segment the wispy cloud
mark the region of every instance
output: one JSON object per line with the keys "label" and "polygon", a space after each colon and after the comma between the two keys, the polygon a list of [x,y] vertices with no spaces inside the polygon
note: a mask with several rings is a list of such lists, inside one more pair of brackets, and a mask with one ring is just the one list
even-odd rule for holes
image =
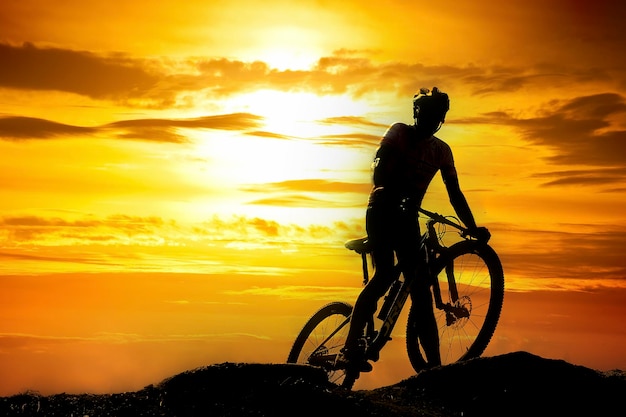
{"label": "wispy cloud", "polygon": [[604,190],[611,191],[622,191],[626,190],[624,183],[626,176],[626,167],[618,167],[616,168],[603,168],[583,170],[567,170],[538,173],[531,176],[532,178],[547,179],[550,181],[545,182],[543,186],[561,186],[574,185],[597,186],[611,186],[613,185],[617,188],[603,188],[598,191]]}
{"label": "wispy cloud", "polygon": [[322,206],[327,207],[346,207],[344,205],[331,201],[298,194],[281,194],[274,196],[252,200],[247,204],[258,205],[276,206],[287,207],[296,207],[300,208],[304,207],[313,208],[318,208]]}
{"label": "wispy cloud", "polygon": [[286,135],[272,132],[264,131],[250,131],[244,133],[247,135],[259,137],[275,139],[293,139],[293,137],[291,136]]}
{"label": "wispy cloud", "polygon": [[[510,241],[508,247],[500,248],[499,253],[507,275],[525,278],[527,283],[548,288],[558,288],[565,283],[574,287],[578,285],[582,287],[594,283],[621,282],[620,286],[626,286],[626,268],[621,251],[616,249],[626,246],[626,237],[619,226],[601,226],[579,225],[571,228],[577,231],[555,231],[531,229],[517,230],[509,226],[495,225],[490,228],[495,235],[506,235]],[[520,242],[518,248],[514,242]]]}
{"label": "wispy cloud", "polygon": [[561,185],[612,185],[626,180],[626,161],[623,157],[626,153],[626,100],[622,95],[615,93],[602,93],[588,96],[583,96],[568,100],[554,100],[545,104],[540,113],[533,117],[522,118],[507,112],[494,112],[471,118],[454,120],[457,124],[470,123],[481,123],[512,126],[520,131],[523,139],[529,143],[552,150],[552,154],[546,158],[547,162],[557,165],[589,166],[587,170],[560,170],[534,174],[535,178],[553,178],[543,185],[550,186]]}
{"label": "wispy cloud", "polygon": [[362,194],[367,194],[372,186],[368,183],[353,183],[316,179],[304,179],[302,180],[291,180],[279,182],[269,183],[261,185],[253,185],[245,187],[246,191],[266,192],[277,191],[303,191],[308,192],[337,193],[352,192]]}
{"label": "wispy cloud", "polygon": [[351,207],[363,207],[363,201],[347,200],[340,200],[336,198],[336,193],[355,193],[361,196],[366,195],[370,191],[371,185],[368,183],[353,183],[315,179],[305,179],[301,180],[291,180],[260,185],[250,185],[242,188],[243,191],[260,193],[265,197],[250,201],[249,204],[289,207],[309,207],[313,208],[326,207],[342,208]]}
{"label": "wispy cloud", "polygon": [[276,287],[256,287],[237,291],[233,290],[227,290],[223,292],[227,295],[248,295],[272,297],[277,297],[281,299],[304,300],[309,300],[311,299],[333,301],[339,299],[353,299],[360,291],[359,287],[307,286],[280,286]]}
{"label": "wispy cloud", "polygon": [[361,125],[369,127],[382,127],[386,129],[387,125],[374,122],[364,117],[356,116],[339,116],[335,117],[331,117],[323,119],[319,121],[321,123],[335,125],[349,125],[347,126]]}
{"label": "wispy cloud", "polygon": [[156,335],[129,333],[119,333],[101,332],[91,336],[67,336],[59,335],[51,336],[34,334],[18,333],[0,333],[0,349],[15,348],[20,347],[24,348],[31,347],[35,349],[47,344],[90,343],[124,344],[141,343],[166,343],[168,342],[177,343],[185,341],[199,341],[247,338],[254,338],[262,340],[270,340],[268,336],[249,333],[216,333],[194,334],[176,334]]}
{"label": "wispy cloud", "polygon": [[89,127],[74,126],[37,118],[18,116],[14,117],[0,117],[0,139],[13,139],[13,140],[38,138],[39,139],[44,139],[62,136],[82,136],[95,133],[98,129]]}
{"label": "wispy cloud", "polygon": [[160,119],[156,118],[150,119],[136,119],[119,121],[105,125],[108,127],[136,128],[169,128],[173,127],[184,128],[196,128],[231,130],[239,130],[257,127],[262,117],[248,113],[235,113],[222,115],[208,116],[196,118],[178,119]]}
{"label": "wispy cloud", "polygon": [[352,146],[359,145],[371,147],[377,146],[380,143],[381,135],[377,135],[358,133],[352,133],[348,134],[322,135],[318,141],[326,145],[339,146]]}
{"label": "wispy cloud", "polygon": [[72,126],[42,119],[17,116],[0,117],[0,140],[51,139],[90,135],[104,135],[108,138],[128,139],[157,142],[172,143],[184,143],[189,141],[186,137],[177,133],[179,128],[196,129],[245,130],[258,128],[263,117],[247,113],[234,113],[196,118],[178,119],[141,119],[123,120],[95,127]]}

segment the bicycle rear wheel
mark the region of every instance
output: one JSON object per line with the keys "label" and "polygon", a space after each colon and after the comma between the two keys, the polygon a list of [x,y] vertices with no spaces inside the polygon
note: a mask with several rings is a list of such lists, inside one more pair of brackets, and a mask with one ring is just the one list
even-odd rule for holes
{"label": "bicycle rear wheel", "polygon": [[[504,278],[502,266],[498,256],[494,250],[486,244],[469,240],[454,244],[441,256],[437,274],[443,303],[449,303],[463,313],[451,315],[442,310],[435,309],[439,340],[439,348],[442,365],[477,357],[483,353],[492,337],[498,322],[503,304],[504,292]],[[418,372],[430,366],[424,352],[418,331],[418,324],[423,314],[418,306],[412,304],[409,313],[407,325],[407,352],[413,368]],[[458,299],[454,302],[451,295],[455,286],[458,293]]]}
{"label": "bicycle rear wheel", "polygon": [[349,320],[352,310],[352,305],[341,302],[333,302],[323,307],[309,319],[297,337],[292,347],[287,360],[288,363],[306,364],[320,367],[325,370],[331,383],[350,389],[355,382],[355,378],[350,375],[346,376],[346,371],[335,366],[336,359],[345,344],[349,328]]}

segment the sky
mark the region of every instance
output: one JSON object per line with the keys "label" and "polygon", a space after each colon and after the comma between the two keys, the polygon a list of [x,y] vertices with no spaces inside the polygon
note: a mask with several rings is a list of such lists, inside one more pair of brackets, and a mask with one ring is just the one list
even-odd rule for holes
{"label": "sky", "polygon": [[[22,0],[1,2],[0,16],[0,396],[24,392],[116,392],[134,390],[191,368],[224,362],[283,362],[300,327],[315,310],[334,299],[353,303],[360,289],[360,258],[343,248],[344,241],[364,235],[364,216],[371,179],[370,164],[381,137],[393,122],[412,123],[411,98],[420,88],[437,86],[451,96],[451,109],[438,136],[452,147],[462,188],[478,222],[492,231],[492,244],[503,262],[507,291],[501,320],[486,356],[521,350],[602,370],[625,369],[626,262],[620,250],[626,245],[626,110],[625,5],[617,0],[491,1],[281,1],[165,1],[151,2]],[[364,376],[356,387],[369,388],[394,383],[412,374],[403,346],[404,327],[400,322],[373,373]],[[426,209],[454,215],[438,175],[423,203]]]}

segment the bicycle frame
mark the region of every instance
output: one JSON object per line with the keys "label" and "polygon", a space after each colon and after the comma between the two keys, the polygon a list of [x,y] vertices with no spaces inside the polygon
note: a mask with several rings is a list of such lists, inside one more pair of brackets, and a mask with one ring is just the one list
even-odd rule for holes
{"label": "bicycle frame", "polygon": [[[419,252],[425,252],[425,266],[423,270],[429,275],[430,285],[433,290],[433,296],[436,308],[444,310],[449,324],[453,323],[456,319],[469,316],[469,312],[463,307],[454,307],[459,298],[454,277],[454,272],[451,266],[445,264],[447,260],[443,255],[445,248],[439,243],[434,225],[438,223],[449,225],[460,230],[462,237],[468,237],[468,230],[441,215],[419,208],[419,211],[429,217],[426,226],[427,230],[421,235]],[[382,322],[379,330],[375,329],[373,315],[366,325],[366,357],[376,361],[382,348],[389,340],[399,316],[410,294],[413,277],[407,277],[402,274],[402,266],[397,262],[392,269],[395,277],[393,287],[397,282],[401,283],[396,294],[387,293],[383,305],[379,311],[378,317]],[[368,271],[367,256],[371,256],[371,248],[367,246],[366,237],[346,243],[346,247],[356,251],[362,255],[364,284],[368,282]],[[446,267],[446,271],[452,303],[443,303],[439,283],[434,272],[438,272]],[[347,325],[349,325],[351,318],[351,313],[340,325],[321,342],[319,346],[323,346]],[[325,356],[321,352],[315,351],[312,355],[323,361]],[[405,279],[399,282],[401,273]]]}
{"label": "bicycle frame", "polygon": [[[424,271],[429,275],[428,279],[432,288],[435,307],[446,312],[447,319],[449,324],[458,318],[469,316],[469,312],[463,307],[454,307],[459,298],[454,277],[453,267],[448,265],[440,265],[439,262],[446,262],[445,257],[441,256],[445,248],[439,243],[434,226],[437,223],[449,225],[461,231],[461,236],[468,237],[467,229],[438,214],[419,208],[419,211],[431,218],[426,223],[427,230],[421,236],[419,251],[426,254]],[[413,278],[404,276],[397,294],[388,293],[387,297],[394,298],[391,305],[385,306],[390,300],[386,299],[380,311],[388,310],[381,318],[382,323],[378,332],[374,328],[374,316],[368,323],[366,327],[366,336],[367,342],[366,358],[377,359],[380,351],[391,338],[391,333],[406,302],[411,292],[411,286]],[[439,282],[434,273],[446,267],[446,271],[452,303],[443,303]],[[364,282],[367,282],[368,274],[366,259],[366,255],[372,256],[369,250],[361,253],[363,260],[363,266]],[[402,273],[401,265],[397,262],[392,270],[395,277],[394,284],[399,280]],[[346,319],[345,325],[349,323],[351,316]]]}
{"label": "bicycle frame", "polygon": [[[490,235],[486,229],[472,232],[446,217],[418,208],[419,212],[428,216],[425,232],[420,238],[419,262],[411,262],[419,269],[403,275],[404,267],[397,262],[393,267],[390,286],[379,309],[367,321],[364,334],[365,360],[376,362],[382,349],[388,342],[409,295],[415,300],[408,313],[406,347],[411,365],[417,373],[430,366],[445,364],[481,356],[493,335],[501,312],[504,294],[504,278],[502,265],[496,252],[487,244]],[[310,317],[296,338],[287,359],[288,363],[300,363],[320,367],[326,372],[330,382],[350,389],[364,370],[353,369],[342,354],[353,313],[353,306],[346,302],[334,301],[322,307]],[[346,242],[345,247],[362,255],[364,284],[368,281],[368,257],[372,256],[372,246],[366,237]],[[443,231],[436,228],[437,223],[453,227],[460,231],[461,240],[448,245],[442,242]],[[419,288],[417,278],[427,280],[419,282]]]}

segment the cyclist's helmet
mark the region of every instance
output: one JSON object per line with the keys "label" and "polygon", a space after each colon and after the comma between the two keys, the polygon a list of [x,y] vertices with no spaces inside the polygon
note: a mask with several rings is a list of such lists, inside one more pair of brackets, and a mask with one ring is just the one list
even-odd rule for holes
{"label": "cyclist's helmet", "polygon": [[419,124],[419,119],[426,120],[431,123],[438,124],[437,131],[444,122],[446,114],[449,109],[449,98],[447,94],[440,91],[437,87],[433,87],[432,92],[426,88],[421,88],[419,93],[414,95],[413,102],[413,108],[415,123]]}

